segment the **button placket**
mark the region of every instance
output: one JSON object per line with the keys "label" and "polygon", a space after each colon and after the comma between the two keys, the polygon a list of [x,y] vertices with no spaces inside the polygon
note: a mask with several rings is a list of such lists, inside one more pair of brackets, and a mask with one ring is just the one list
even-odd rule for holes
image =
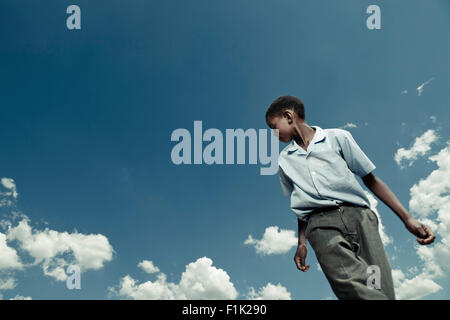
{"label": "button placket", "polygon": [[308,170],[309,170],[312,183],[319,196],[321,196],[321,195],[318,189],[313,177],[317,176],[316,175],[316,173],[313,169],[312,171],[309,165],[308,166]]}

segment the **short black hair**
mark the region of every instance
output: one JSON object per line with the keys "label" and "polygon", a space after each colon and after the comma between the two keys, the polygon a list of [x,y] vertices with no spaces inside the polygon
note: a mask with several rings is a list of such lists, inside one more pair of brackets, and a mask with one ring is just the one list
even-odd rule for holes
{"label": "short black hair", "polygon": [[270,118],[274,117],[281,116],[285,110],[293,110],[301,119],[305,120],[305,110],[303,102],[298,98],[294,96],[288,95],[284,95],[275,99],[269,107],[266,112],[266,122]]}

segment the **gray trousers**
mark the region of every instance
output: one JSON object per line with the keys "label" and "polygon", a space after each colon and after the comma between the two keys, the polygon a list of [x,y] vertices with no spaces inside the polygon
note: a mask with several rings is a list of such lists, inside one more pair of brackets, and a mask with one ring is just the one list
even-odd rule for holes
{"label": "gray trousers", "polygon": [[306,237],[314,251],[318,261],[335,295],[340,299],[360,299],[364,300],[381,299],[395,300],[395,295],[391,269],[380,236],[378,228],[379,221],[376,215],[370,208],[346,205],[341,205],[335,209],[328,211],[319,211],[310,215],[305,233]]}

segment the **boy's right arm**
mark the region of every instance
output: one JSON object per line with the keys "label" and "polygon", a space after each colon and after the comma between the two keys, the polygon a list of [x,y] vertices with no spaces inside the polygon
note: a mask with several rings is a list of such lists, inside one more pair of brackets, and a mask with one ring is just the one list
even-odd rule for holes
{"label": "boy's right arm", "polygon": [[298,235],[299,233],[298,242],[298,247],[296,253],[294,257],[294,260],[298,269],[304,272],[305,272],[309,269],[310,265],[306,265],[307,248],[306,241],[305,232],[308,222],[306,221],[301,220],[297,218],[298,222]]}

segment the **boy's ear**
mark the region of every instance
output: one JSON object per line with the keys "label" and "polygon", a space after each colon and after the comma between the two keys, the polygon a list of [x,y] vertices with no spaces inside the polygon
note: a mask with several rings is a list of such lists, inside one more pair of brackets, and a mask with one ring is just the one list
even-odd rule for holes
{"label": "boy's ear", "polygon": [[285,116],[289,124],[293,122],[294,118],[293,120],[293,115],[291,110],[286,110],[283,112],[283,116]]}

